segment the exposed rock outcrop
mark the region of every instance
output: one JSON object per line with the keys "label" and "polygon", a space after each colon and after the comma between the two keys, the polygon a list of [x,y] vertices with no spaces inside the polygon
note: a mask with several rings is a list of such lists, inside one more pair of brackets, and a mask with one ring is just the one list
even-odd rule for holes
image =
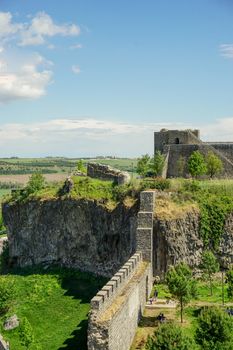
{"label": "exposed rock outcrop", "polygon": [[[168,269],[169,265],[173,265],[176,263],[183,261],[194,268],[199,266],[204,246],[199,233],[200,217],[199,211],[193,208],[190,212],[186,212],[183,216],[172,219],[154,219],[154,275],[161,275]],[[224,261],[228,263],[233,263],[233,213],[226,220],[224,233],[221,240],[219,250],[219,257],[222,264],[220,265],[224,265]]]}
{"label": "exposed rock outcrop", "polygon": [[128,260],[135,250],[135,226],[137,210],[137,204],[129,208],[121,203],[112,211],[107,210],[105,207],[96,201],[83,199],[75,200],[68,199],[64,200],[31,201],[26,203],[3,204],[3,213],[4,221],[8,229],[9,247],[9,252],[12,262],[20,266],[36,264],[48,264],[57,263],[61,265],[77,268],[108,276],[116,272],[119,267]]}

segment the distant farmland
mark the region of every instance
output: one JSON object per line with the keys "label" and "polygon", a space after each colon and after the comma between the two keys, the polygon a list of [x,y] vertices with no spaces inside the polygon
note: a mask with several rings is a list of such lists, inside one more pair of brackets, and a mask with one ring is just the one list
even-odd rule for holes
{"label": "distant farmland", "polygon": [[[10,175],[0,175],[0,183],[12,183],[25,185],[28,181],[30,176],[30,174],[17,175],[13,175],[9,174]],[[65,173],[55,173],[53,174],[43,174],[45,178],[48,182],[51,182],[64,181],[67,176],[67,174]]]}

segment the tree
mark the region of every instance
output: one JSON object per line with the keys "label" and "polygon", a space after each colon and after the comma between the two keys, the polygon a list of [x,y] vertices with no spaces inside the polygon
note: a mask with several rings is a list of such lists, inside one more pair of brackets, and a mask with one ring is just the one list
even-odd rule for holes
{"label": "tree", "polygon": [[232,332],[233,322],[232,318],[226,313],[220,309],[216,307],[210,307],[208,308],[204,308],[199,316],[197,320],[197,327],[195,337],[196,342],[200,345],[202,350],[233,350],[233,336]]}
{"label": "tree", "polygon": [[45,186],[45,180],[44,176],[40,173],[34,173],[36,174],[32,174],[25,189],[26,189],[27,194],[35,193],[40,190]]}
{"label": "tree", "polygon": [[192,277],[192,273],[190,269],[185,263],[181,262],[175,266],[170,267],[166,275],[166,282],[168,286],[170,292],[174,298],[178,300],[180,304],[181,318],[181,323],[183,323],[183,311],[184,307],[191,299],[196,297],[196,282]]}
{"label": "tree", "polygon": [[83,173],[86,173],[86,168],[82,159],[80,159],[79,161],[78,159],[77,166],[77,170]]}
{"label": "tree", "polygon": [[19,334],[21,343],[26,349],[30,349],[34,342],[35,341],[32,327],[27,318],[25,316],[20,323]]}
{"label": "tree", "polygon": [[142,154],[141,158],[138,158],[136,172],[143,177],[145,177],[149,169],[150,160],[150,156],[147,154],[143,155]]}
{"label": "tree", "polygon": [[192,349],[192,350],[196,349],[196,346],[194,342],[191,338],[184,334],[181,328],[176,325],[172,323],[172,324],[167,323],[160,326],[157,332],[156,332],[151,336],[149,336],[145,347],[146,350],[188,350]]}
{"label": "tree", "polygon": [[213,295],[213,287],[212,282],[213,278],[213,274],[219,271],[219,265],[217,260],[215,256],[210,250],[207,250],[203,252],[202,258],[201,267],[206,275],[208,276],[209,283],[211,296]]}
{"label": "tree", "polygon": [[223,168],[223,164],[220,158],[214,154],[215,153],[211,151],[207,153],[206,159],[207,173],[210,177],[211,178],[216,175],[222,172]]}
{"label": "tree", "polygon": [[228,270],[226,274],[226,281],[228,285],[227,288],[227,293],[229,298],[232,299],[233,299],[233,268],[229,270]]}
{"label": "tree", "polygon": [[207,170],[207,169],[204,157],[199,151],[194,151],[191,155],[188,160],[188,170],[192,177],[197,177],[205,174]]}
{"label": "tree", "polygon": [[149,169],[150,167],[150,171],[154,177],[159,176],[163,173],[162,172],[165,164],[165,157],[160,151],[156,151],[154,157],[151,159]]}
{"label": "tree", "polygon": [[15,289],[14,282],[12,279],[10,280],[4,276],[0,276],[0,313],[3,314],[9,311],[9,310],[13,304],[13,303],[15,299],[16,290]]}

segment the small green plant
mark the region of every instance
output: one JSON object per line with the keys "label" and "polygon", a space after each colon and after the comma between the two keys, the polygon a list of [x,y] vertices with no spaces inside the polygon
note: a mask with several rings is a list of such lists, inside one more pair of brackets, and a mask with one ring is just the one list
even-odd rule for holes
{"label": "small green plant", "polygon": [[155,157],[151,158],[149,169],[149,170],[152,175],[152,176],[156,177],[157,176],[161,176],[162,174],[163,169],[165,164],[165,157],[160,151],[156,151],[154,156]]}
{"label": "small green plant", "polygon": [[169,189],[171,185],[170,184],[170,180],[161,178],[157,178],[152,181],[151,179],[145,179],[142,183],[142,189],[157,189],[163,191]]}
{"label": "small green plant", "polygon": [[203,155],[198,151],[194,151],[191,155],[188,160],[188,170],[192,177],[197,178],[197,177],[205,174],[207,170],[206,163]]}
{"label": "small green plant", "polygon": [[171,267],[166,274],[166,281],[169,290],[173,297],[177,299],[180,304],[181,318],[181,323],[183,323],[183,313],[184,307],[191,299],[196,297],[197,293],[196,285],[196,281],[192,277],[192,273],[189,267],[185,263],[181,262],[181,263]]}
{"label": "small green plant", "polygon": [[15,298],[16,290],[15,291],[14,281],[8,279],[7,276],[0,276],[0,314],[4,314],[8,312],[12,306],[14,302]]}
{"label": "small green plant", "polygon": [[34,173],[36,174],[32,174],[25,189],[28,195],[32,193],[34,193],[40,191],[45,185],[45,180],[44,176],[40,173]]}
{"label": "small green plant", "polygon": [[156,332],[151,336],[148,337],[145,348],[147,350],[193,350],[197,349],[196,345],[192,339],[184,333],[180,327],[172,323],[171,324],[167,323],[160,326]]}
{"label": "small green plant", "polygon": [[148,172],[149,171],[150,163],[150,156],[147,154],[143,155],[142,154],[141,158],[138,158],[136,172],[144,178]]}
{"label": "small green plant", "polygon": [[21,320],[20,324],[19,333],[21,343],[27,350],[32,348],[32,346],[35,341],[35,340],[32,327],[27,318],[25,317]]}
{"label": "small green plant", "polygon": [[198,325],[196,330],[195,337],[196,342],[200,345],[203,350],[233,350],[233,332],[232,334],[233,321],[231,317],[227,315],[227,313],[216,307],[210,307],[208,308],[204,308],[201,313],[197,320]]}
{"label": "small green plant", "polygon": [[86,173],[86,168],[82,159],[80,159],[79,161],[78,159],[77,166],[77,170],[83,173]]}
{"label": "small green plant", "polygon": [[210,288],[210,294],[212,297],[213,293],[213,285],[212,287],[213,279],[213,274],[219,271],[219,264],[215,256],[211,251],[208,250],[203,252],[202,259],[201,267],[203,271],[208,277],[209,284]]}

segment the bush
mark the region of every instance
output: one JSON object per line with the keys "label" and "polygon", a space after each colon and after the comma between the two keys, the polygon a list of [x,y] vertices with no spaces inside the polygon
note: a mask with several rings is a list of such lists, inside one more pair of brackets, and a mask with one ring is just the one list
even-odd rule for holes
{"label": "bush", "polygon": [[4,314],[7,313],[12,306],[15,299],[16,290],[15,289],[14,282],[13,280],[9,281],[6,276],[0,276],[0,314]]}
{"label": "bush", "polygon": [[193,350],[197,348],[193,340],[182,332],[181,328],[174,324],[164,324],[159,327],[158,331],[154,333],[154,335],[148,337],[148,339],[145,348],[147,350]]}
{"label": "bush", "polygon": [[227,290],[228,297],[231,299],[233,299],[233,269],[229,269],[231,270],[227,271],[226,276],[226,280],[228,285]]}
{"label": "bush", "polygon": [[220,309],[215,307],[211,307],[203,309],[200,315],[197,320],[198,323],[195,336],[196,342],[200,345],[202,350],[233,350],[233,335],[232,333],[233,321],[230,316],[229,316],[224,312]]}
{"label": "bush", "polygon": [[148,189],[156,189],[164,191],[165,190],[169,189],[171,186],[171,184],[169,180],[167,179],[161,178],[157,178],[153,180],[151,180],[147,179],[142,182],[142,188],[143,190]]}
{"label": "bush", "polygon": [[200,190],[201,189],[200,182],[196,180],[188,180],[183,182],[182,186],[185,191],[196,192]]}

